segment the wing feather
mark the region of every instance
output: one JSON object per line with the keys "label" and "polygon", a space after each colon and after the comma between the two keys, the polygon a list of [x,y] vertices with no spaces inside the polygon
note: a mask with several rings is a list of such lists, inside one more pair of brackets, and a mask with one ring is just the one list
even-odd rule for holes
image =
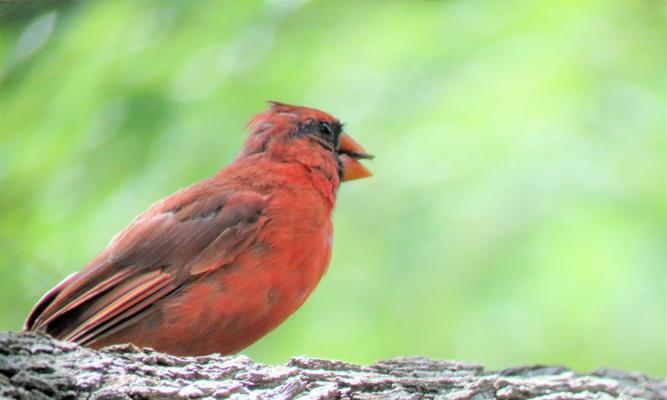
{"label": "wing feather", "polygon": [[[113,322],[115,318],[125,318],[124,313],[156,292],[164,287],[169,283],[170,275],[154,271],[158,273],[149,273],[150,277],[139,277],[143,282],[137,284],[133,281],[127,282],[105,296],[111,300],[110,303],[98,311],[81,323],[73,330],[63,337],[63,340],[76,341],[96,327],[109,322]],[[104,299],[100,299],[100,303],[104,303]]]}
{"label": "wing feather", "polygon": [[[93,287],[83,292],[77,297],[73,297],[68,303],[64,305],[57,301],[52,302],[44,311],[42,314],[42,318],[37,318],[35,322],[36,325],[46,325],[58,317],[75,308],[94,297],[98,296],[118,283],[128,276],[131,271],[127,270],[123,270],[97,284]],[[67,297],[71,291],[69,290],[72,286],[65,288],[56,300],[61,297]]]}
{"label": "wing feather", "polygon": [[203,181],[198,184],[182,190],[152,206],[115,237],[106,249],[78,273],[62,283],[34,308],[25,325],[26,329],[46,332],[58,338],[89,344],[125,328],[146,315],[151,307],[184,286],[198,275],[212,270],[232,261],[255,240],[266,219],[263,215],[267,200],[257,192],[227,190]]}
{"label": "wing feather", "polygon": [[140,302],[132,306],[123,312],[123,314],[116,317],[91,329],[88,333],[75,340],[83,345],[89,345],[121,330],[129,326],[135,322],[149,315],[151,311],[159,300],[167,297],[182,287],[172,283],[163,286]]}

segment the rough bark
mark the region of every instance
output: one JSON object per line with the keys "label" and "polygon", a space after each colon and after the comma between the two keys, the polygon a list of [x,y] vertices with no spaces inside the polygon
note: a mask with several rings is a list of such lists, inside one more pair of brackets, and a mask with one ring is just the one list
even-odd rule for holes
{"label": "rough bark", "polygon": [[667,399],[667,382],[650,378],[642,374],[603,369],[586,374],[577,373],[565,367],[536,365],[496,371],[486,371],[479,365],[453,361],[440,361],[417,357],[391,359],[364,366],[338,361],[299,357],[291,358],[286,365],[270,366],[257,363],[244,356],[177,357],[129,345],[115,346],[102,351],[96,351],[36,334],[0,332],[0,397],[27,399],[57,398],[126,399],[199,398],[239,398],[370,399],[428,399],[435,398],[465,400],[512,399],[556,400],[561,399]]}

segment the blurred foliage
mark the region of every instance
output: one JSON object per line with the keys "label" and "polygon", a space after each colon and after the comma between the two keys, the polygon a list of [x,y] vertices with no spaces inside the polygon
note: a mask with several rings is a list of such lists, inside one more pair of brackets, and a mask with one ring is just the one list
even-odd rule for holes
{"label": "blurred foliage", "polygon": [[211,174],[233,158],[243,139],[244,123],[270,99],[318,107],[339,116],[356,139],[378,156],[371,165],[375,178],[343,185],[335,215],[335,249],[330,269],[311,299],[287,322],[245,352],[263,362],[282,362],[290,355],[305,354],[361,362],[407,354],[471,360],[496,368],[527,363],[565,363],[582,370],[608,366],[665,375],[667,246],[665,75],[665,3],[645,1],[512,2],[134,1],[1,3],[0,17],[0,329],[19,329],[25,314],[44,291],[91,259],[117,231],[155,200]]}

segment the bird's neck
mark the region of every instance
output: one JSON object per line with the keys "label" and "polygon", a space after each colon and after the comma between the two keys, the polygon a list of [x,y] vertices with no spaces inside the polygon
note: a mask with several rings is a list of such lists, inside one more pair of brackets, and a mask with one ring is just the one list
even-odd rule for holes
{"label": "bird's neck", "polygon": [[337,190],[340,183],[340,179],[335,161],[331,155],[311,149],[307,152],[280,152],[280,156],[267,152],[238,157],[234,162],[220,171],[217,176],[227,179],[231,178],[245,186],[251,187],[255,190],[268,194],[279,188],[287,190],[315,190],[321,197],[327,208],[331,211],[335,204]]}

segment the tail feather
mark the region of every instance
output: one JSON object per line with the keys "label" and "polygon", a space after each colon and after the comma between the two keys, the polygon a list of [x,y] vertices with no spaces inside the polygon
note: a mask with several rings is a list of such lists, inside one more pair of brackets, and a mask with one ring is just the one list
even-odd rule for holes
{"label": "tail feather", "polygon": [[53,301],[77,276],[78,272],[76,272],[71,274],[64,279],[57,285],[47,292],[35,305],[30,312],[24,323],[23,330],[26,331],[32,331],[34,330],[41,331],[40,326],[35,324],[36,320],[41,316],[43,312]]}

